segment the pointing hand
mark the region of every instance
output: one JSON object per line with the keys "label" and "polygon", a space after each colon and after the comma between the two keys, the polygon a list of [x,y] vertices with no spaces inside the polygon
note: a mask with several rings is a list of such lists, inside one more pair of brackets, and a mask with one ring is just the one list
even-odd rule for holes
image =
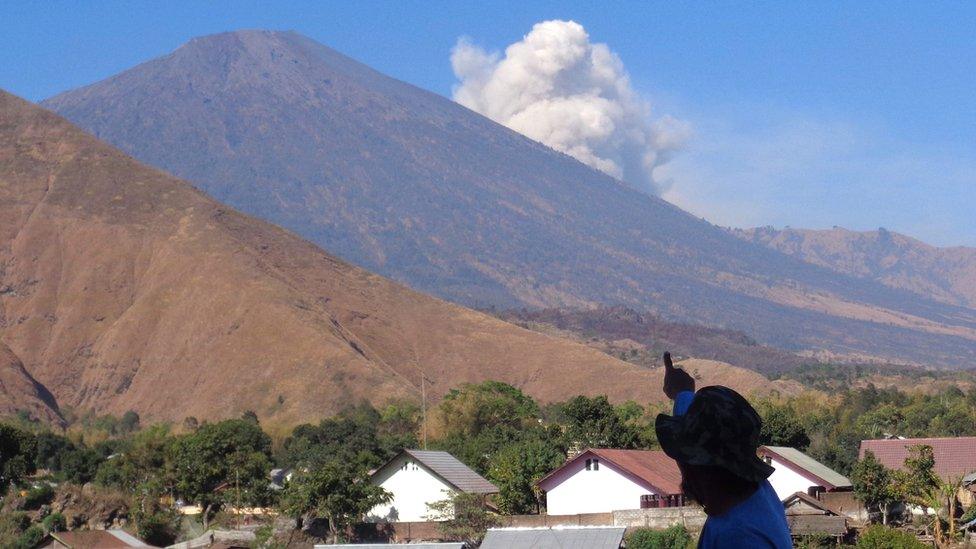
{"label": "pointing hand", "polygon": [[674,366],[669,352],[665,352],[663,357],[665,369],[664,383],[663,388],[665,393],[670,399],[674,400],[679,393],[685,391],[695,391],[695,381],[687,372]]}

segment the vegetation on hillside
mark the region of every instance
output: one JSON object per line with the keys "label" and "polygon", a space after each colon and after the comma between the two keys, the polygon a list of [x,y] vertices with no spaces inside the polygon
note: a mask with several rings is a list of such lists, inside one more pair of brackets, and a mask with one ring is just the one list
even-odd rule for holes
{"label": "vegetation on hillside", "polygon": [[[501,514],[537,513],[545,510],[545,502],[535,483],[563,462],[569,452],[588,447],[655,448],[653,420],[663,407],[629,402],[614,406],[604,397],[577,396],[566,401],[543,406],[515,387],[491,381],[454,388],[429,414],[426,427],[416,402],[398,401],[378,409],[363,403],[317,423],[298,425],[284,438],[274,441],[263,431],[254,414],[212,423],[187,420],[178,426],[160,424],[143,427],[134,419],[81,417],[65,434],[52,432],[39,424],[2,425],[4,482],[13,486],[4,502],[5,513],[29,513],[5,518],[0,544],[13,543],[34,524],[43,530],[43,518],[38,511],[52,498],[46,481],[65,486],[88,484],[94,489],[128,493],[128,515],[140,535],[162,544],[178,536],[173,502],[199,505],[205,526],[230,507],[275,507],[302,526],[316,520],[327,526],[331,538],[341,540],[356,519],[388,495],[368,487],[367,474],[405,448],[421,446],[425,434],[431,448],[447,450],[497,485],[500,491],[492,503]],[[752,402],[765,420],[762,443],[795,446],[852,478],[868,508],[883,509],[902,501],[933,502],[946,494],[945,489],[923,474],[927,462],[921,456],[912,484],[870,458],[857,462],[859,440],[889,435],[916,436],[976,435],[976,390],[949,389],[936,393],[912,393],[869,385],[828,396],[814,391],[791,397],[763,397]],[[268,475],[273,466],[295,471],[283,490],[270,489]]]}

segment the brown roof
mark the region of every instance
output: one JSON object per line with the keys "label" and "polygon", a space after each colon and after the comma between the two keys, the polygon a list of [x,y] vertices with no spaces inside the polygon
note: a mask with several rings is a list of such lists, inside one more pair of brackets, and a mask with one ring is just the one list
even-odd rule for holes
{"label": "brown roof", "polygon": [[50,536],[62,544],[73,549],[116,549],[136,547],[149,547],[138,540],[127,534],[115,535],[115,531],[95,530],[79,530],[76,531],[51,533]]}
{"label": "brown roof", "polygon": [[681,474],[676,462],[662,451],[607,449],[588,449],[571,460],[538,482],[541,486],[571,464],[588,457],[598,457],[604,465],[609,464],[634,480],[647,486],[662,495],[670,495],[681,494]]}
{"label": "brown roof", "polygon": [[960,477],[976,471],[976,437],[957,437],[953,438],[878,439],[861,441],[859,454],[859,458],[863,458],[867,451],[871,451],[879,461],[887,467],[893,469],[903,469],[905,459],[909,454],[909,447],[920,445],[927,445],[932,447],[935,460],[935,472],[944,479]]}
{"label": "brown roof", "polygon": [[821,501],[803,492],[796,492],[783,500],[783,504],[786,509],[786,515],[812,514],[799,509],[797,504],[802,503],[810,507],[816,514],[827,515],[841,516],[842,514]]}

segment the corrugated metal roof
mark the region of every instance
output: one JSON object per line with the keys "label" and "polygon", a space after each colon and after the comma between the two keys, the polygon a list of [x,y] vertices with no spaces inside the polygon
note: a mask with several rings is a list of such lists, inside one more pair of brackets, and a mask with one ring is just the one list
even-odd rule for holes
{"label": "corrugated metal roof", "polygon": [[480,547],[482,549],[619,549],[623,539],[625,527],[554,527],[552,528],[515,528],[489,529]]}
{"label": "corrugated metal roof", "polygon": [[877,439],[861,441],[859,458],[863,458],[867,451],[872,451],[877,459],[888,468],[895,469],[903,469],[905,459],[909,454],[909,447],[920,445],[927,445],[932,447],[935,460],[934,470],[942,479],[957,478],[976,472],[976,437],[956,437],[952,438]]}
{"label": "corrugated metal roof", "polygon": [[497,493],[499,489],[490,482],[471,469],[449,453],[444,451],[433,451],[408,449],[403,451],[434,473],[458,489],[464,492],[484,494]]}
{"label": "corrugated metal roof", "polygon": [[[767,449],[795,466],[804,470],[827,482],[834,488],[844,488],[851,487],[852,483],[848,478],[824,465],[815,459],[796,449],[791,447],[771,446],[764,446],[759,450],[762,454],[763,449]],[[826,488],[831,488],[831,486],[826,486]]]}
{"label": "corrugated metal roof", "polygon": [[464,549],[464,543],[399,543],[394,545],[389,543],[350,543],[338,545],[316,545],[314,549],[329,549],[347,547],[354,547],[357,549],[389,549],[392,547],[410,547],[414,549]]}

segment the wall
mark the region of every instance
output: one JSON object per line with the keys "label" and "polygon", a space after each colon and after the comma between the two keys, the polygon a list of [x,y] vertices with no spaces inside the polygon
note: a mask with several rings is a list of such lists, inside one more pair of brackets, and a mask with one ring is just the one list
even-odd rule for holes
{"label": "wall", "polygon": [[369,512],[367,519],[371,521],[418,522],[427,520],[428,516],[427,504],[446,499],[453,490],[451,486],[444,482],[434,475],[408,455],[402,455],[399,459],[385,467],[373,477],[373,483],[379,485],[394,495],[390,503],[377,506]]}
{"label": "wall", "polygon": [[679,507],[627,510],[616,511],[612,512],[614,526],[624,526],[628,528],[638,528],[647,527],[657,529],[664,529],[676,524],[682,524],[691,532],[697,531],[702,528],[707,517],[701,507],[693,506]]}
{"label": "wall", "polygon": [[585,470],[585,460],[582,459],[568,465],[562,473],[562,480],[546,492],[546,507],[550,515],[570,515],[584,513],[602,513],[625,509],[640,509],[640,496],[653,493],[648,489],[638,484],[602,460],[598,470]]}
{"label": "wall", "polygon": [[[676,524],[682,524],[691,532],[700,531],[707,517],[701,507],[682,507],[623,510],[610,513],[593,513],[569,515],[519,515],[498,517],[501,527],[542,527],[565,526],[622,526],[628,528],[645,528],[664,529]],[[396,542],[427,541],[440,539],[439,522],[395,522],[387,524],[362,524],[357,526],[355,538],[359,541],[381,541]]]}
{"label": "wall", "polygon": [[771,456],[771,465],[776,469],[768,479],[780,500],[786,499],[789,496],[797,492],[807,493],[810,486],[819,486],[819,483],[804,477],[776,459]]}
{"label": "wall", "polygon": [[868,514],[862,503],[856,499],[854,492],[850,491],[839,491],[837,492],[825,492],[818,494],[818,498],[829,507],[846,516],[857,521],[867,521]]}

